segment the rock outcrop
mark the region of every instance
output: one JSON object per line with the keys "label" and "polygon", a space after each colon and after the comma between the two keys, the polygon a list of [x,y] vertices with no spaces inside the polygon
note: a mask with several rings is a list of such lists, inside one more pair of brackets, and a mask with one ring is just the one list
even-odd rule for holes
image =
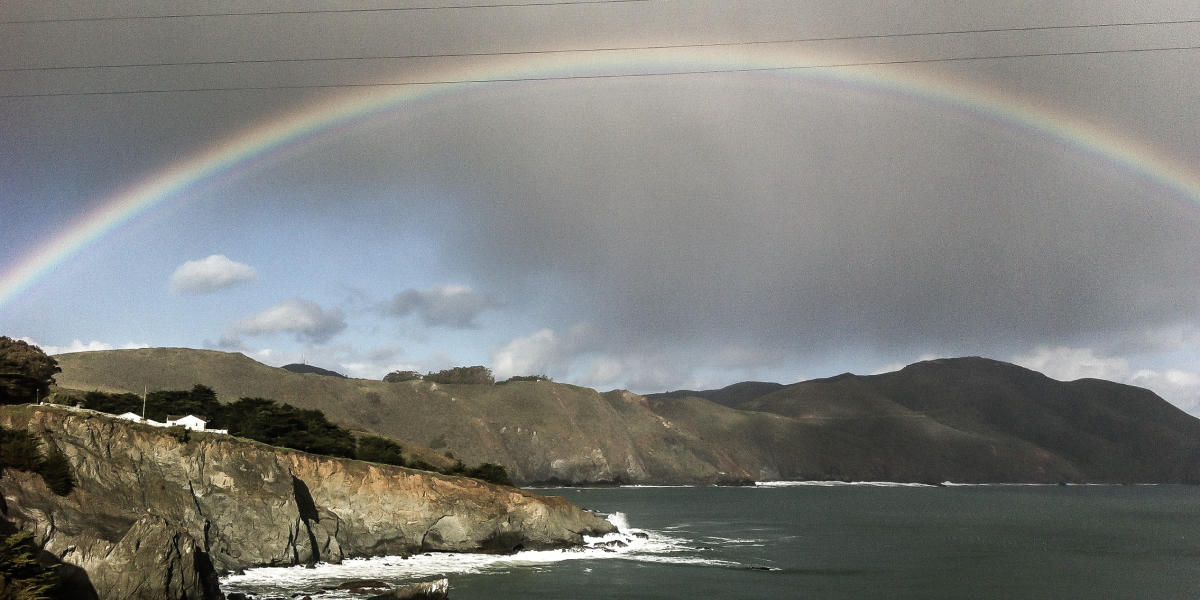
{"label": "rock outcrop", "polygon": [[37,541],[63,561],[84,568],[100,598],[219,598],[217,574],[256,566],[338,562],[345,558],[381,555],[405,555],[421,551],[496,552],[568,546],[582,542],[582,536],[611,532],[611,524],[558,498],[538,496],[518,489],[391,466],[305,454],[221,435],[193,433],[185,443],[159,429],[87,411],[28,406],[0,408],[0,426],[30,431],[67,457],[79,483],[67,497],[55,496],[36,475],[10,470],[1,479],[3,519],[34,533]]}

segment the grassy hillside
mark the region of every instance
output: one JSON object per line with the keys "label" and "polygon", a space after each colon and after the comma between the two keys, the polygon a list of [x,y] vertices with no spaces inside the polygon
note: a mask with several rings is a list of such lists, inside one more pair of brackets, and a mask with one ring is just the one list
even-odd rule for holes
{"label": "grassy hillside", "polygon": [[755,382],[691,396],[675,393],[644,397],[621,391],[601,393],[586,388],[543,381],[514,382],[503,385],[440,385],[425,381],[395,383],[294,373],[264,365],[239,354],[182,349],[141,349],[59,355],[61,386],[90,390],[187,389],[198,382],[214,388],[223,402],[255,395],[323,411],[334,422],[451,454],[470,464],[489,462],[504,464],[517,482],[699,483],[745,479],[821,479],[992,482],[1125,481],[1200,481],[1200,423],[1146,390],[1100,381],[1058,382],[1019,367],[982,359],[949,359],[919,363],[895,373],[875,376],[846,375],[785,386]]}
{"label": "grassy hillside", "polygon": [[493,462],[507,466],[515,480],[523,482],[557,481],[698,482],[718,480],[722,470],[707,460],[702,442],[666,427],[640,396],[616,392],[603,395],[591,389],[542,381],[514,382],[503,385],[444,385],[419,380],[397,383],[293,373],[259,363],[240,354],[172,348],[161,348],[63,354],[57,357],[63,371],[57,378],[61,387],[89,390],[140,392],[144,389],[187,389],[198,382],[209,386],[226,402],[245,396],[262,396],[304,408],[321,409],[334,422],[449,453],[469,464]]}

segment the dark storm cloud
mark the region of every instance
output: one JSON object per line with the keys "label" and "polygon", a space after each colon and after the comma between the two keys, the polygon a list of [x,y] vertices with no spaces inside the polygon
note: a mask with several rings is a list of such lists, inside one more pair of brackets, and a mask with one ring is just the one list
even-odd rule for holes
{"label": "dark storm cloud", "polygon": [[746,79],[547,86],[492,99],[440,139],[470,140],[453,148],[455,172],[477,187],[457,213],[469,215],[445,240],[462,267],[517,296],[531,281],[555,280],[558,324],[589,321],[627,344],[745,342],[817,353],[830,344],[900,348],[1026,344],[1051,339],[1068,340],[1099,331],[1120,332],[1190,317],[1200,305],[1197,218],[1174,194],[1139,175],[1077,153],[1034,132],[1013,132],[968,114],[945,114],[935,108],[880,95],[822,87],[802,80],[762,84]]}
{"label": "dark storm cloud", "polygon": [[[365,248],[396,236],[428,242],[413,280],[471,281],[506,303],[472,290],[409,289],[392,298],[385,311],[433,326],[471,328],[492,308],[530,326],[497,345],[516,370],[593,358],[596,372],[631,373],[629,381],[666,386],[699,365],[802,363],[833,352],[867,348],[892,360],[921,352],[983,352],[1002,357],[1041,344],[1144,345],[1134,332],[1195,328],[1200,286],[1196,202],[1097,156],[1051,142],[1047,136],[885,89],[836,83],[816,70],[781,73],[467,85],[290,148],[227,178],[246,187],[231,206],[270,206],[278,214],[327,223]],[[4,68],[99,63],[461,53],[752,40],[1194,18],[1175,2],[1046,3],[1016,11],[1004,4],[922,1],[884,8],[872,3],[762,1],[731,12],[725,2],[436,11],[399,15],[342,15],[117,21],[11,27],[0,40]],[[22,245],[97,202],[236,133],[348,89],[5,99],[0,122],[0,186]],[[917,67],[921,72],[1078,117],[1189,163],[1200,150],[1193,98],[1200,96],[1191,53],[1144,52],[1058,59],[971,61]],[[21,92],[335,84],[427,79],[483,62],[456,60],[336,61],[1,73],[0,88]],[[1194,26],[1159,26],[962,36],[922,36],[772,47],[803,60],[810,50],[885,60],[913,57],[1184,45],[1195,39]],[[295,299],[235,323],[231,335],[293,333],[303,343],[323,343],[349,327],[340,310]],[[106,8],[25,3],[10,18],[87,15]],[[187,12],[191,6],[147,3],[128,12]],[[581,66],[617,59],[601,53],[575,57]],[[873,71],[903,80],[903,66]],[[736,55],[721,56],[716,66],[737,64]],[[261,235],[248,220],[244,235]]]}

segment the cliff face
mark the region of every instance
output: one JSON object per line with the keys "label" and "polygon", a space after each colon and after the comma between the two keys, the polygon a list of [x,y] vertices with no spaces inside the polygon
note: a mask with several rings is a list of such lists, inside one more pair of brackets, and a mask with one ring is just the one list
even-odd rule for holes
{"label": "cliff face", "polygon": [[582,543],[582,535],[611,531],[611,524],[558,498],[540,497],[517,489],[495,486],[474,480],[276,449],[226,436],[194,433],[183,443],[159,429],[88,412],[54,408],[0,407],[0,426],[31,431],[68,457],[79,484],[67,498],[54,495],[35,475],[10,471],[1,478],[4,518],[33,533],[46,550],[86,570],[100,598],[218,598],[217,573],[254,566],[335,562],[351,557],[434,551],[508,552],[518,548],[547,548]]}

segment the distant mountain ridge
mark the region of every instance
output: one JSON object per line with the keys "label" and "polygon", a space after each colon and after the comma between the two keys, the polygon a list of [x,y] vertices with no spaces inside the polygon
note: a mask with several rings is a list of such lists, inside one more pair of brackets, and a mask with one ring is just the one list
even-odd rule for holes
{"label": "distant mountain ridge", "polygon": [[759,480],[878,480],[932,482],[1143,482],[1200,483],[1200,422],[1145,389],[1099,380],[1061,382],[1012,364],[976,357],[928,360],[885,375],[845,375],[787,385],[751,381],[718,390],[640,395],[622,391],[602,393],[587,388],[543,381],[490,385],[441,385],[421,380],[398,383],[330,377],[314,378],[263,365],[239,354],[183,349],[140,349],[58,355],[60,386],[86,390],[187,389],[199,382],[214,388],[223,402],[256,395],[322,411],[341,424],[450,453],[468,463],[492,462],[504,465],[518,483],[587,483],[604,482],[689,484]]}
{"label": "distant mountain ridge", "polygon": [[748,381],[733,384],[720,389],[699,391],[691,390],[681,390],[645,395],[651,399],[682,398],[693,397],[702,398],[721,405],[734,408],[745,402],[749,401],[786,387],[784,384],[766,382]]}

